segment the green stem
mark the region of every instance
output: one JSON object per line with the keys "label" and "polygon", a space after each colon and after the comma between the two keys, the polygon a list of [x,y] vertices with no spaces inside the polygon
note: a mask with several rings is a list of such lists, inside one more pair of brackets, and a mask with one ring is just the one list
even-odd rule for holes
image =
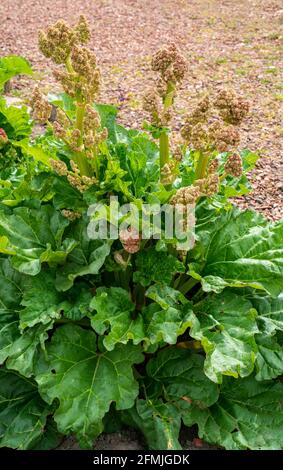
{"label": "green stem", "polygon": [[162,171],[163,166],[169,161],[169,139],[168,135],[166,131],[165,131],[161,133],[159,138],[160,150],[160,168]]}
{"label": "green stem", "polygon": [[196,170],[196,180],[204,178],[206,176],[206,172],[209,160],[209,154],[204,153],[200,152]]}
{"label": "green stem", "polygon": [[[90,165],[83,151],[77,151],[74,158],[76,164],[77,164],[80,171],[81,176],[92,176],[91,166]],[[80,130],[81,135],[78,143],[80,147],[81,146],[83,145],[83,122],[85,111],[85,104],[81,103],[82,102],[77,101],[76,106],[76,120],[75,124],[76,128]]]}
{"label": "green stem", "polygon": [[74,73],[74,69],[73,68],[70,54],[69,54],[66,60],[66,63],[65,63],[67,71],[69,72],[67,73]]}
{"label": "green stem", "polygon": [[167,88],[165,97],[163,102],[165,110],[171,107],[173,103],[173,100],[175,91],[175,87],[174,83],[170,82],[169,81]]}
{"label": "green stem", "polygon": [[[91,167],[85,156],[83,152],[76,152],[73,158],[78,167],[80,171],[81,176],[92,176]],[[85,104],[81,103],[77,98],[76,107],[76,119],[75,124],[76,128],[80,130],[81,136],[79,140],[79,146],[82,146],[83,142],[83,122],[85,111]],[[74,73],[74,70],[72,64],[71,56],[69,55],[66,60],[65,65],[68,73]]]}
{"label": "green stem", "polygon": [[[167,131],[162,131],[159,138],[159,142],[160,164],[160,171],[162,174],[162,169],[169,161],[169,137]],[[169,82],[167,86],[166,94],[163,101],[164,111],[165,111],[171,107],[173,103],[174,95],[175,91],[175,87],[174,83],[170,82]],[[162,178],[161,176],[161,180],[162,182]]]}
{"label": "green stem", "polygon": [[199,280],[192,278],[191,278],[183,284],[178,290],[185,295],[186,294],[197,284],[199,283]]}

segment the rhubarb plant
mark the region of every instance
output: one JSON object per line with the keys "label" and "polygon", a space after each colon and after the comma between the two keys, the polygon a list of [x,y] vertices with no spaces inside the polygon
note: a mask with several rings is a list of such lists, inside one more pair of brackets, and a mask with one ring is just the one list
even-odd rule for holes
{"label": "rhubarb plant", "polygon": [[[64,89],[61,94],[44,96],[38,86],[32,94],[30,124],[39,121],[46,131],[38,137],[27,136],[21,147],[26,155],[26,171],[19,182],[11,181],[0,203],[0,420],[0,446],[21,449],[55,448],[64,436],[75,435],[82,448],[89,448],[102,432],[132,427],[143,433],[149,449],[180,450],[179,431],[197,425],[199,437],[210,443],[229,449],[283,449],[283,246],[283,221],[270,222],[258,213],[238,209],[231,198],[245,194],[251,189],[247,174],[254,166],[257,156],[247,150],[239,151],[240,126],[249,111],[249,104],[232,90],[219,90],[201,97],[194,108],[188,102],[188,113],[179,132],[173,132],[170,122],[180,84],[187,71],[186,61],[173,43],[153,55],[152,66],[158,78],[145,95],[143,108],[149,119],[140,131],[121,126],[117,121],[117,108],[99,102],[100,73],[94,53],[87,46],[91,31],[82,16],[73,28],[61,20],[38,35],[40,51],[55,65],[54,75]],[[0,134],[1,145],[7,145],[6,134]],[[168,222],[171,212],[174,216],[172,227]]]}

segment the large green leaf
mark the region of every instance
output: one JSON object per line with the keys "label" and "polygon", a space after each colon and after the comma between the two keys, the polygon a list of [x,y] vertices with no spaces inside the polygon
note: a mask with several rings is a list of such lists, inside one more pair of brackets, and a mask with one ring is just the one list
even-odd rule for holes
{"label": "large green leaf", "polygon": [[76,278],[90,274],[94,275],[98,274],[110,252],[112,240],[91,240],[88,235],[87,230],[89,219],[83,218],[71,225],[69,233],[67,231],[67,235],[76,241],[76,247],[72,251],[68,257],[67,263],[60,269],[57,270],[56,283],[56,288],[61,291],[65,291],[71,288]]}
{"label": "large green leaf", "polygon": [[0,368],[0,447],[10,447],[22,450],[32,448],[43,434],[47,416],[50,412],[50,408],[40,397],[38,393],[36,384],[32,381],[21,377],[18,373]]}
{"label": "large green leaf", "polygon": [[139,132],[137,135],[133,135],[126,144],[118,144],[115,148],[115,153],[118,154],[121,166],[127,173],[127,178],[131,180],[131,188],[132,192],[135,197],[143,197],[148,189],[159,177],[159,153],[158,146],[149,139],[148,135]]}
{"label": "large green leaf", "polygon": [[153,303],[144,308],[142,312],[144,323],[146,341],[152,344],[156,344],[163,341],[170,344],[175,344],[177,341],[177,337],[183,334],[191,324],[192,312],[190,304],[187,304],[181,308],[170,307],[163,309],[157,304]]}
{"label": "large green leaf", "polygon": [[108,240],[104,242],[98,242],[97,247],[84,259],[82,264],[78,262],[80,260],[76,256],[78,251],[74,252],[72,257],[69,258],[70,262],[65,265],[58,273],[56,279],[56,288],[60,291],[65,291],[71,288],[74,282],[77,277],[85,276],[91,274],[95,275],[99,273],[100,270],[104,264],[105,260],[110,253],[112,241]]}
{"label": "large green leaf", "polygon": [[70,222],[50,206],[45,205],[37,209],[33,209],[25,207],[15,208],[12,214],[8,214],[3,211],[0,212],[0,235],[7,236],[15,251],[12,261],[13,267],[19,271],[31,275],[37,275],[40,271],[42,262],[47,262],[51,265],[55,265],[64,262],[67,256],[74,248],[76,244],[72,239],[61,242],[65,229]]}
{"label": "large green leaf", "polygon": [[193,407],[183,414],[183,420],[188,427],[198,423],[199,432],[199,436],[208,442],[223,446],[227,449],[233,450],[237,449],[268,450],[278,450],[283,448],[283,408],[282,404],[283,396],[283,384],[271,382],[258,382],[252,376],[244,379],[237,379],[227,378],[223,384],[218,402],[207,409],[201,409],[198,407]]}
{"label": "large green leaf", "polygon": [[108,135],[109,139],[113,142],[117,142],[116,124],[117,108],[111,105],[101,104],[96,103],[95,106],[96,110],[99,112],[101,120],[101,125],[102,127],[106,127],[108,130]]}
{"label": "large green leaf", "polygon": [[7,106],[5,100],[0,98],[0,127],[5,129],[6,134],[8,135],[9,139],[16,141],[23,138],[28,136],[31,134],[32,128],[30,121],[30,117],[27,110],[25,106],[20,107],[12,106]]}
{"label": "large green leaf", "polygon": [[249,375],[253,370],[257,349],[254,336],[258,331],[256,320],[256,312],[249,301],[227,290],[225,290],[221,295],[211,295],[201,302],[194,306],[194,316],[192,316],[190,335],[201,342],[206,353],[206,357],[204,371],[211,380],[221,383],[222,379],[222,375],[228,375],[236,377],[243,377]]}
{"label": "large green leaf", "polygon": [[264,290],[273,296],[279,295],[283,288],[283,249],[282,245],[283,233],[283,221],[273,224],[267,222],[259,215],[250,211],[242,212],[235,208],[204,224],[202,220],[197,230],[199,241],[194,250],[197,261],[190,264],[190,272],[193,277],[200,279],[204,290],[209,291],[219,292],[227,286],[240,287],[248,286],[258,289]]}
{"label": "large green leaf", "polygon": [[155,358],[151,359],[147,365],[147,372],[149,377],[153,380],[161,383],[167,398],[174,400],[182,400],[187,403],[193,403],[201,408],[209,406],[217,401],[219,393],[219,387],[207,378],[203,371],[203,366],[204,360],[201,355],[185,350],[173,347],[160,351]]}
{"label": "large green leaf", "polygon": [[16,75],[23,74],[28,75],[32,75],[32,69],[28,61],[21,56],[17,56],[11,55],[12,56],[0,57],[0,90],[6,82]]}
{"label": "large green leaf", "polygon": [[21,306],[24,307],[20,313],[20,327],[22,328],[31,327],[39,323],[48,324],[51,320],[58,319],[64,307],[61,296],[55,288],[54,284],[54,280],[51,274],[46,272],[41,272],[40,274],[34,277],[27,279],[23,295],[21,302]]}
{"label": "large green leaf", "polygon": [[37,377],[40,393],[47,402],[51,403],[57,398],[60,404],[55,416],[59,431],[66,434],[75,432],[83,445],[91,445],[92,441],[102,430],[102,420],[105,414],[109,409],[111,403],[115,401],[117,410],[131,408],[138,393],[138,385],[134,379],[132,365],[143,361],[143,357],[138,347],[131,345],[118,346],[111,352],[98,353],[96,346],[96,337],[94,333],[73,325],[66,325],[56,330],[47,349],[49,361],[42,368]]}
{"label": "large green leaf", "polygon": [[134,274],[134,281],[146,286],[150,285],[153,281],[157,282],[161,282],[166,284],[170,284],[173,275],[179,272],[184,272],[184,267],[183,263],[173,256],[169,254],[162,252],[155,251],[155,247],[152,247],[144,251],[138,253],[136,260],[136,264],[137,270]]}
{"label": "large green leaf", "polygon": [[10,313],[12,314],[19,309],[19,306],[22,295],[22,291],[23,275],[13,269],[8,259],[0,258],[0,315]]}
{"label": "large green leaf", "polygon": [[1,311],[0,318],[0,365],[4,362],[10,354],[11,348],[13,347],[14,343],[19,337],[18,320],[17,316],[11,312],[7,313],[2,313]]}
{"label": "large green leaf", "polygon": [[[175,344],[178,336],[184,333],[187,328],[191,325],[191,316],[192,312],[189,304],[179,291],[175,291],[165,286],[153,286],[148,291],[148,295],[152,298],[156,298],[162,304],[163,308],[156,303],[153,303],[143,309],[141,313],[135,311],[135,304],[129,299],[129,294],[126,290],[117,287],[107,288],[98,288],[96,294],[91,303],[91,308],[97,311],[91,317],[91,324],[95,331],[101,335],[105,335],[103,343],[107,350],[113,350],[117,343],[125,344],[131,339],[135,345],[143,341],[146,349],[151,344],[157,344],[162,341],[164,341],[170,344]],[[167,306],[165,294],[163,302],[159,299],[163,291],[166,293],[170,292],[172,306]],[[185,301],[186,306],[178,305],[178,299]]]}
{"label": "large green leaf", "polygon": [[283,332],[283,297],[282,295],[275,299],[270,297],[257,295],[253,292],[249,292],[247,296],[258,313],[257,322],[260,333],[255,336],[258,350],[256,362],[256,368],[257,372],[256,377],[257,380],[267,380],[275,378],[283,373],[283,349],[277,340],[277,335]]}
{"label": "large green leaf", "polygon": [[40,352],[45,349],[45,342],[48,338],[48,332],[53,326],[53,322],[50,321],[48,324],[40,325],[28,329],[21,333],[18,327],[12,342],[9,348],[9,356],[6,362],[6,367],[17,371],[26,377],[30,377],[34,375],[35,367],[39,357]]}
{"label": "large green leaf", "polygon": [[103,335],[107,330],[107,334],[104,338],[103,343],[107,350],[113,350],[116,344],[119,343],[125,344],[132,339],[134,344],[138,344],[143,340],[145,335],[144,332],[143,320],[141,314],[134,315],[135,306],[129,298],[129,294],[126,290],[117,287],[107,288],[97,288],[97,292],[90,305],[96,312],[91,318],[91,325],[98,334]]}
{"label": "large green leaf", "polygon": [[57,157],[55,153],[47,152],[40,146],[38,145],[30,145],[30,143],[28,139],[24,139],[18,142],[13,142],[14,146],[17,147],[21,148],[23,154],[33,158],[36,162],[40,162],[50,168],[51,167],[50,163],[50,159],[57,160]]}
{"label": "large green leaf", "polygon": [[256,339],[258,350],[256,361],[256,367],[257,373],[255,377],[258,380],[268,380],[273,379],[283,374],[283,347],[278,343],[274,337],[269,338],[262,335],[256,335]]}
{"label": "large green leaf", "polygon": [[188,301],[181,292],[170,287],[165,284],[161,283],[156,284],[152,285],[147,289],[146,294],[147,297],[153,300],[164,309],[171,307],[175,307],[185,305]]}
{"label": "large green leaf", "polygon": [[274,335],[278,331],[283,331],[283,295],[281,295],[277,298],[273,299],[269,297],[263,297],[251,295],[250,300],[258,313],[258,320],[257,318],[259,328],[264,334],[269,335]]}
{"label": "large green leaf", "polygon": [[181,424],[181,415],[178,409],[172,404],[168,402],[167,403],[157,399],[149,400],[138,399],[134,407],[130,410],[126,411],[124,421],[125,419],[126,424],[131,425],[139,429],[143,434],[147,442],[149,449],[160,450],[180,450],[182,448],[178,440]]}

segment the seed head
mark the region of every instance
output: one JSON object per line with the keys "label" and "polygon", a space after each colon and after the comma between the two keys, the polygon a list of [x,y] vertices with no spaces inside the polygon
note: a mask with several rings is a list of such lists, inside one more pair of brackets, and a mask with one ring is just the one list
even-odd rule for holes
{"label": "seed head", "polygon": [[242,164],[242,160],[240,155],[236,152],[232,153],[234,154],[229,155],[229,156],[225,164],[224,169],[226,173],[231,175],[235,177],[240,177],[243,171]]}
{"label": "seed head", "polygon": [[66,218],[72,222],[80,218],[81,218],[81,213],[75,211],[63,209],[61,212],[62,215]]}
{"label": "seed head", "polygon": [[222,118],[225,122],[230,124],[239,125],[242,121],[247,115],[249,111],[249,102],[240,97],[232,90],[225,90],[223,89],[218,92],[214,105],[219,109],[220,114]]}
{"label": "seed head", "polygon": [[208,171],[209,174],[212,174],[217,173],[219,166],[219,162],[217,158],[216,158],[212,160],[211,160],[209,164]]}
{"label": "seed head", "polygon": [[68,173],[68,169],[66,165],[63,161],[59,160],[50,159],[49,162],[51,166],[56,173],[61,176],[66,176]]}
{"label": "seed head", "polygon": [[33,93],[30,100],[30,104],[32,109],[32,115],[34,119],[43,124],[47,122],[51,115],[52,110],[52,106],[49,104],[41,93],[38,87],[34,87]]}
{"label": "seed head", "polygon": [[214,138],[214,142],[216,149],[220,152],[224,152],[229,151],[231,147],[237,147],[240,141],[240,136],[239,132],[237,128],[231,125],[227,125],[229,126],[225,126],[219,127],[219,128],[215,133]]}
{"label": "seed head", "polygon": [[74,30],[68,26],[64,20],[59,20],[52,26],[48,27],[46,31],[39,31],[39,48],[45,57],[52,59],[56,64],[61,64],[65,63],[67,59],[71,52],[73,46],[77,39],[77,36]]}
{"label": "seed head", "polygon": [[170,203],[170,204],[175,205],[185,205],[194,204],[201,194],[198,187],[193,186],[189,186],[191,187],[185,187],[178,189],[175,195],[171,198]]}
{"label": "seed head", "polygon": [[200,123],[198,123],[192,127],[190,139],[190,143],[191,143],[194,149],[202,149],[206,148],[207,145],[209,140],[208,135],[208,131],[206,126],[199,122]]}
{"label": "seed head", "polygon": [[153,88],[147,91],[148,92],[144,95],[143,102],[143,109],[150,114],[151,122],[153,125],[160,126],[161,124],[161,118],[162,110],[161,105],[160,98]]}
{"label": "seed head", "polygon": [[90,39],[90,30],[85,16],[83,15],[81,15],[77,24],[74,29],[79,42],[82,44],[88,43]]}

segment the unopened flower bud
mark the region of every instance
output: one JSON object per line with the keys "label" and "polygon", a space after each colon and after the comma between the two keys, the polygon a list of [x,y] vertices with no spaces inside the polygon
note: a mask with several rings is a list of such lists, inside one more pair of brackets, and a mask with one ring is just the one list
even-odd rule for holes
{"label": "unopened flower bud", "polygon": [[66,132],[64,128],[59,123],[59,122],[55,121],[53,124],[53,132],[55,136],[55,137],[63,139],[66,137]]}
{"label": "unopened flower bud", "polygon": [[150,114],[152,124],[159,126],[161,125],[161,106],[160,99],[158,95],[155,91],[156,90],[149,90],[145,95],[143,99],[143,109]]}
{"label": "unopened flower bud", "polygon": [[52,106],[48,103],[37,87],[35,87],[33,91],[33,93],[30,100],[30,104],[32,109],[32,117],[41,123],[44,124],[47,122],[51,115],[52,110]]}
{"label": "unopened flower bud", "polygon": [[133,254],[139,251],[140,249],[140,236],[138,231],[133,227],[129,227],[128,229],[124,229],[120,231],[119,238],[122,244],[125,251],[129,253]]}

